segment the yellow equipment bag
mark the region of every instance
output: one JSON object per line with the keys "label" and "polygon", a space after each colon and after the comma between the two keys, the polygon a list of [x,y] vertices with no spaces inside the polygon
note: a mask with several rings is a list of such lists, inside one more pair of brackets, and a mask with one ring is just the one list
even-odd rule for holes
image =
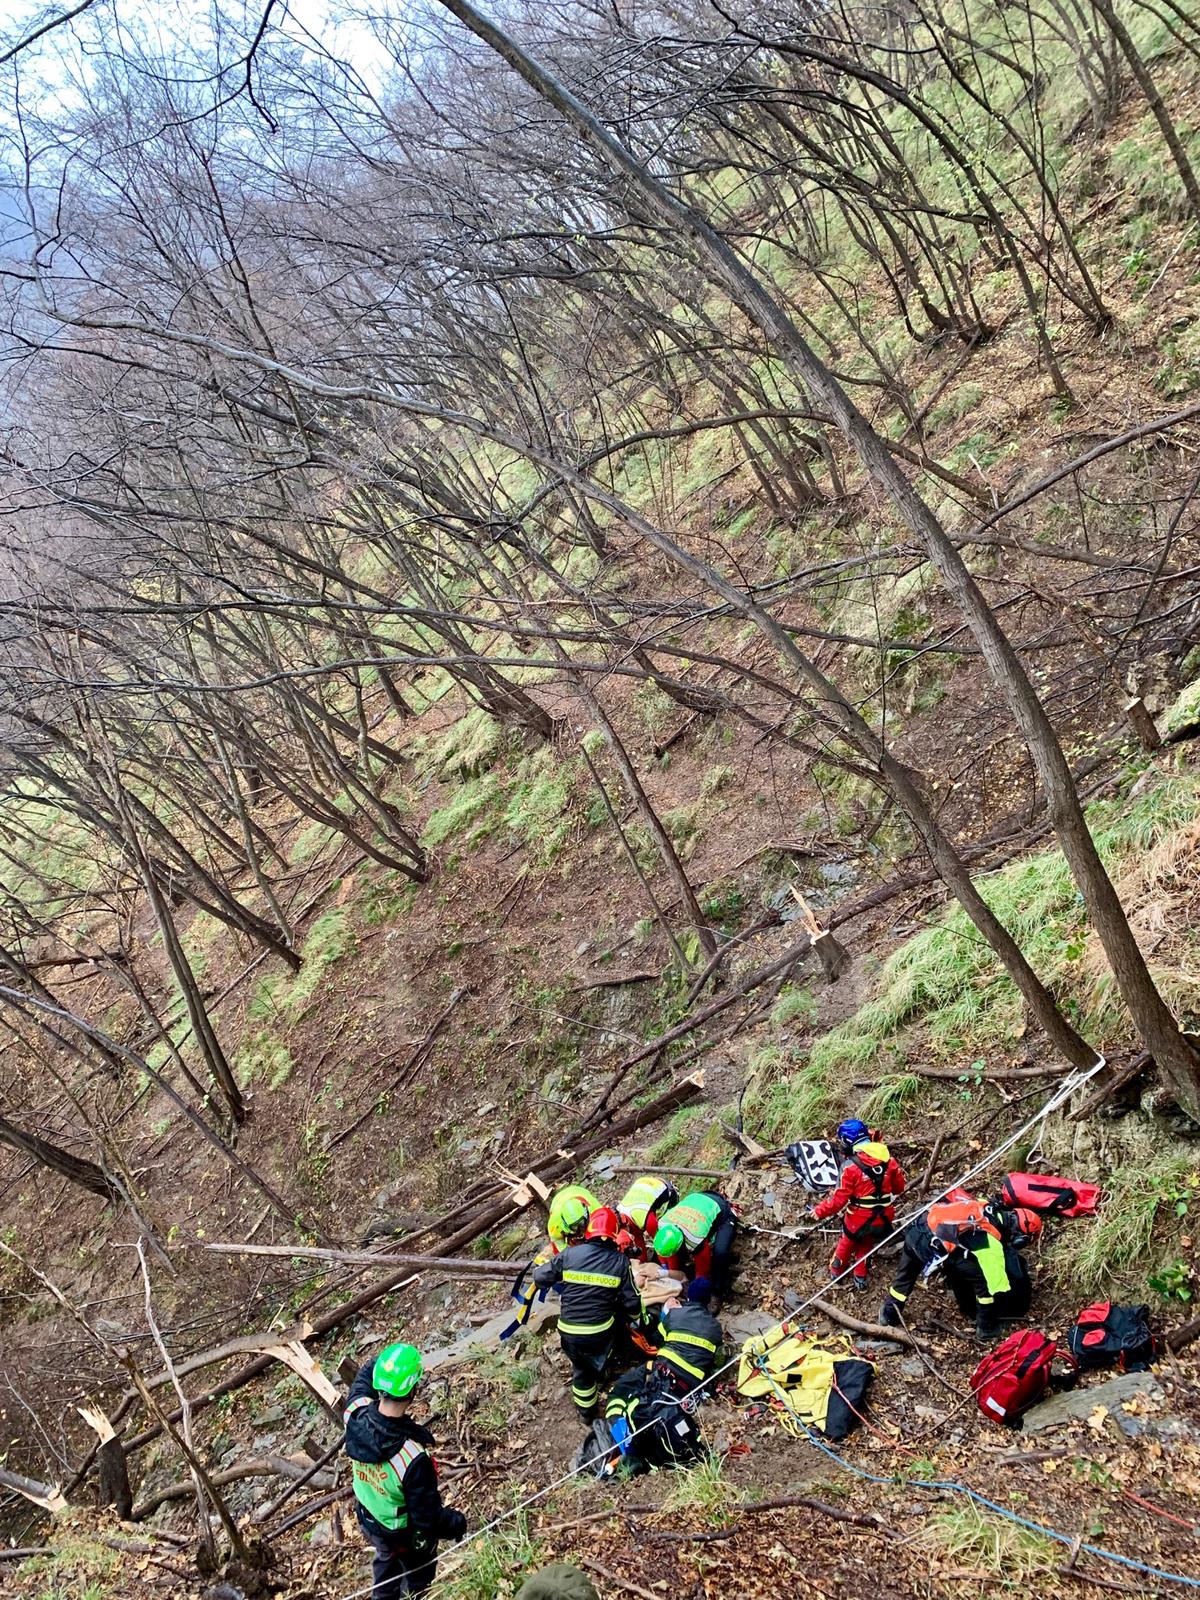
{"label": "yellow equipment bag", "polygon": [[875,1369],[874,1364],[856,1355],[850,1340],[846,1336],[812,1337],[793,1331],[786,1322],[762,1335],[752,1337],[743,1345],[737,1381],[738,1392],[748,1399],[769,1401],[804,1424],[834,1441],[844,1438],[858,1425]]}

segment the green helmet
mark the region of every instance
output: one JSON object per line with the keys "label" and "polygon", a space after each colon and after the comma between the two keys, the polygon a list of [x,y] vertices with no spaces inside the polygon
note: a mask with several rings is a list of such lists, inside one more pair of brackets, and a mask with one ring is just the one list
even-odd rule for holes
{"label": "green helmet", "polygon": [[660,1225],[655,1235],[652,1245],[655,1255],[664,1260],[676,1254],[684,1245],[684,1236],[680,1228],[674,1224],[668,1222]]}
{"label": "green helmet", "polygon": [[376,1359],[372,1375],[373,1387],[379,1392],[398,1398],[404,1398],[413,1391],[423,1375],[422,1356],[414,1346],[404,1343],[393,1343],[385,1348]]}

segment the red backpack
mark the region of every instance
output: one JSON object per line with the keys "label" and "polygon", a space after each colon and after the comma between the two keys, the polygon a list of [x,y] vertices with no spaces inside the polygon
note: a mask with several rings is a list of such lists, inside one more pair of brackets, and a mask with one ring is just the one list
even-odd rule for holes
{"label": "red backpack", "polygon": [[1010,1335],[981,1360],[970,1379],[970,1387],[984,1416],[1001,1423],[1015,1423],[1023,1411],[1043,1397],[1049,1388],[1052,1362],[1057,1352],[1057,1344],[1036,1330],[1018,1330]]}
{"label": "red backpack", "polygon": [[1068,1218],[1095,1215],[1102,1190],[1097,1185],[1051,1175],[1014,1172],[1007,1175],[1002,1185],[1001,1196],[1003,1205],[1008,1208],[1023,1207]]}

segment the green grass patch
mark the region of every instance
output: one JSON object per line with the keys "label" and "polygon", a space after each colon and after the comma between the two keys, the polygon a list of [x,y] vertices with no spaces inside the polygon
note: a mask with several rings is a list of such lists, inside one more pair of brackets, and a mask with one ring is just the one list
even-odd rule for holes
{"label": "green grass patch", "polygon": [[450,838],[471,828],[499,797],[502,791],[501,783],[496,773],[488,772],[464,782],[454,790],[446,803],[431,813],[422,832],[421,841],[427,847],[436,847]]}
{"label": "green grass patch", "polygon": [[1164,721],[1164,731],[1169,734],[1175,733],[1200,721],[1200,676],[1184,689],[1167,711]]}
{"label": "green grass patch", "polygon": [[444,1600],[496,1600],[497,1596],[510,1595],[521,1580],[537,1567],[544,1558],[543,1553],[531,1536],[525,1514],[519,1513],[495,1528],[486,1540],[475,1540],[468,1546],[465,1560],[459,1566],[449,1551],[443,1558],[446,1570],[438,1585]]}
{"label": "green grass patch", "polygon": [[1061,1558],[1061,1549],[1046,1537],[1002,1518],[969,1501],[934,1512],[925,1524],[921,1539],[958,1565],[995,1575],[1014,1585],[1040,1574],[1047,1574],[1055,1569]]}
{"label": "green grass patch", "polygon": [[[905,1027],[921,1023],[926,1047],[944,1059],[1015,1040],[1024,1028],[1023,1004],[1014,986],[960,907],[953,907],[933,926],[906,943],[884,963],[875,995],[852,1018],[823,1036],[813,1047],[809,1063],[825,1070],[856,1071],[891,1053]],[[1088,929],[1082,903],[1061,852],[1050,851],[1025,859],[977,881],[985,899],[1075,1022],[1085,1031],[1108,1032],[1116,1019],[1110,985],[1090,982],[1079,967]],[[1134,799],[1099,802],[1088,809],[1089,825],[1105,863],[1112,872],[1194,818],[1200,808],[1200,780],[1192,773],[1170,779]]]}
{"label": "green grass patch", "polygon": [[799,1138],[816,1136],[829,1120],[834,1104],[831,1076],[822,1066],[815,1064],[811,1055],[807,1065],[798,1065],[792,1056],[771,1045],[753,1054],[749,1063],[749,1085],[743,1099],[743,1118],[746,1129],[762,1142],[773,1147]]}
{"label": "green grass patch", "polygon": [[288,1080],[295,1066],[289,1049],[268,1030],[263,1029],[247,1035],[236,1058],[235,1068],[238,1081],[245,1087],[261,1082],[271,1091],[279,1090]]}
{"label": "green grass patch", "polygon": [[1096,1217],[1072,1223],[1069,1235],[1064,1231],[1046,1247],[1046,1261],[1055,1271],[1057,1284],[1083,1295],[1116,1287],[1136,1287],[1140,1294],[1147,1260],[1153,1259],[1156,1226],[1166,1221],[1170,1235],[1166,1243],[1166,1255],[1179,1255],[1179,1235],[1195,1228],[1198,1218],[1187,1219],[1192,1207],[1185,1196],[1192,1194],[1198,1154],[1181,1144],[1158,1145],[1145,1124],[1118,1149],[1104,1178],[1104,1197]]}
{"label": "green grass patch", "polygon": [[314,922],[300,951],[302,966],[298,974],[274,973],[262,978],[255,987],[247,1009],[247,1017],[254,1022],[286,1026],[296,1021],[306,1008],[330,969],[354,948],[356,942],[348,910],[342,907],[335,907],[323,914]]}
{"label": "green grass patch", "polygon": [[900,1073],[887,1075],[869,1092],[859,1106],[858,1115],[870,1125],[889,1125],[899,1121],[921,1092],[923,1085],[922,1079],[912,1074]]}
{"label": "green grass patch", "polygon": [[702,1123],[711,1113],[704,1107],[689,1104],[674,1112],[664,1131],[648,1150],[646,1160],[653,1165],[667,1165],[680,1160],[691,1153],[696,1143]]}
{"label": "green grass patch", "polygon": [[776,1026],[783,1026],[795,1021],[809,1022],[817,1015],[818,1003],[807,988],[789,983],[784,985],[770,1013],[770,1022]]}

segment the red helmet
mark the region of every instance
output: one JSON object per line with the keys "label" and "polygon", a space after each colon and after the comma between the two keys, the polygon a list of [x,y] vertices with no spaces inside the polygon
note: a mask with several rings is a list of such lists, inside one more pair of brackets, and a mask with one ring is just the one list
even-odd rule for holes
{"label": "red helmet", "polygon": [[608,1206],[600,1206],[591,1212],[587,1224],[585,1237],[589,1239],[599,1238],[616,1241],[620,1228],[620,1219],[616,1211]]}
{"label": "red helmet", "polygon": [[1028,1207],[1016,1207],[1013,1211],[1013,1215],[1016,1226],[1020,1233],[1031,1239],[1039,1237],[1043,1230],[1043,1217],[1035,1210]]}
{"label": "red helmet", "polygon": [[622,1253],[636,1253],[637,1249],[636,1242],[633,1235],[628,1229],[622,1228],[616,1236],[616,1242]]}

